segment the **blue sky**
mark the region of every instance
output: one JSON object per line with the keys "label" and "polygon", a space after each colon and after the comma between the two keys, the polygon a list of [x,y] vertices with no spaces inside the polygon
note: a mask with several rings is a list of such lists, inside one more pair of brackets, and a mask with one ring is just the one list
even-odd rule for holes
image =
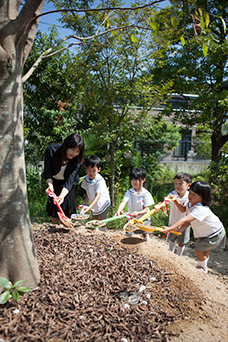
{"label": "blue sky", "polygon": [[[62,38],[68,35],[72,34],[72,31],[68,29],[63,28],[63,26],[58,22],[58,18],[60,17],[59,13],[54,13],[52,14],[46,15],[41,17],[40,19],[40,23],[39,24],[38,29],[42,31],[42,32],[47,31],[50,26],[54,24],[56,25],[61,37]],[[46,0],[42,13],[50,11],[55,10],[55,9],[51,3],[48,3]]]}
{"label": "blue sky", "polygon": [[[61,38],[63,38],[68,35],[72,34],[72,31],[68,29],[63,28],[63,26],[58,22],[59,14],[60,13],[54,13],[52,14],[46,15],[41,17],[38,29],[42,31],[42,32],[47,31],[49,27],[53,24],[55,24],[56,25],[59,32]],[[52,4],[47,1],[46,1],[43,9],[43,13],[46,12],[50,11],[55,9]],[[169,1],[165,1],[159,6],[163,7],[167,6],[169,3]]]}

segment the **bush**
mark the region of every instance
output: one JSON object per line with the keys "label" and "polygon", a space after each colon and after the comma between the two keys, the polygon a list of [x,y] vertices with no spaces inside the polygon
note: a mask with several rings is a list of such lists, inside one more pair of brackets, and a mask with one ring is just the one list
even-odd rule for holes
{"label": "bush", "polygon": [[228,204],[228,157],[222,157],[219,162],[212,162],[211,164],[205,172],[206,180],[210,184],[212,191],[212,198],[214,203],[211,208],[214,213],[220,218],[228,234],[228,210],[227,212]]}
{"label": "bush", "polygon": [[46,210],[47,194],[46,196],[45,190],[47,186],[41,175],[39,173],[38,169],[34,168],[30,168],[32,169],[27,169],[26,174],[27,184],[28,202],[31,222],[34,223],[34,222],[38,223],[49,222],[51,218],[47,215]]}

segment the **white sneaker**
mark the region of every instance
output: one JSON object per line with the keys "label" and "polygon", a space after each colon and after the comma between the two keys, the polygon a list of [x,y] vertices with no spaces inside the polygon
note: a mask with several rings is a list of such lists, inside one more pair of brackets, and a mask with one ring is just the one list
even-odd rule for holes
{"label": "white sneaker", "polygon": [[197,265],[196,268],[203,273],[206,273],[204,274],[208,273],[208,271],[207,267],[204,267],[200,265]]}

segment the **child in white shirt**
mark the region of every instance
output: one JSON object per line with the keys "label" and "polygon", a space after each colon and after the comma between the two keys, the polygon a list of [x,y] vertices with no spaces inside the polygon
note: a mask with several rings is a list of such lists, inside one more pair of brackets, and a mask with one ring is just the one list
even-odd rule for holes
{"label": "child in white shirt", "polygon": [[101,169],[101,162],[100,158],[94,155],[88,157],[85,161],[85,169],[87,174],[84,178],[81,187],[86,190],[86,196],[83,205],[87,205],[89,201],[91,203],[84,209],[84,213],[91,211],[93,219],[105,219],[107,216],[110,204],[110,198],[108,189],[105,181],[103,177],[99,173]]}
{"label": "child in white shirt", "polygon": [[[131,182],[132,188],[127,191],[123,199],[118,208],[116,215],[120,215],[120,213],[124,208],[127,202],[128,204],[128,212],[130,212],[133,217],[139,219],[149,211],[149,206],[153,205],[154,201],[150,192],[143,187],[146,180],[146,171],[142,168],[136,168],[131,171],[129,177]],[[149,234],[141,230],[139,230],[145,240],[149,242]],[[144,221],[144,224],[150,224],[150,217]]]}
{"label": "child in white shirt", "polygon": [[210,210],[209,206],[211,203],[211,189],[209,184],[203,181],[197,181],[191,184],[188,197],[189,201],[187,202],[186,206],[182,206],[177,200],[174,201],[179,209],[184,212],[185,210],[187,215],[169,227],[162,227],[164,233],[168,233],[169,231],[178,229],[178,231],[182,232],[191,224],[196,240],[195,252],[196,252],[199,262],[196,268],[204,273],[208,273],[207,266],[210,251],[219,246],[221,248],[225,248],[226,238],[226,233],[222,223],[216,215]]}
{"label": "child in white shirt", "polygon": [[[168,196],[176,195],[179,201],[182,205],[186,205],[188,201],[188,190],[191,184],[192,180],[191,175],[187,173],[182,172],[177,174],[174,178],[175,190],[169,193]],[[177,255],[182,256],[185,246],[188,242],[190,238],[190,225],[182,234],[178,236],[172,233],[168,233],[169,249],[173,253],[175,250],[176,240],[178,244],[177,249]],[[183,218],[186,214],[180,211],[173,201],[170,203],[169,226],[170,226],[177,222],[179,219]]]}

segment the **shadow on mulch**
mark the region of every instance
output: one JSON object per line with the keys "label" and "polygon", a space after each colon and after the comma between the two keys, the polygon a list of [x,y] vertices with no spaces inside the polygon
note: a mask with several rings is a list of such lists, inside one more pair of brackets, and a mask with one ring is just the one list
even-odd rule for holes
{"label": "shadow on mulch", "polygon": [[59,228],[55,226],[50,226],[48,230],[49,233],[51,234],[58,233],[62,233],[60,232],[65,233],[69,233],[69,229],[67,229],[63,227]]}

